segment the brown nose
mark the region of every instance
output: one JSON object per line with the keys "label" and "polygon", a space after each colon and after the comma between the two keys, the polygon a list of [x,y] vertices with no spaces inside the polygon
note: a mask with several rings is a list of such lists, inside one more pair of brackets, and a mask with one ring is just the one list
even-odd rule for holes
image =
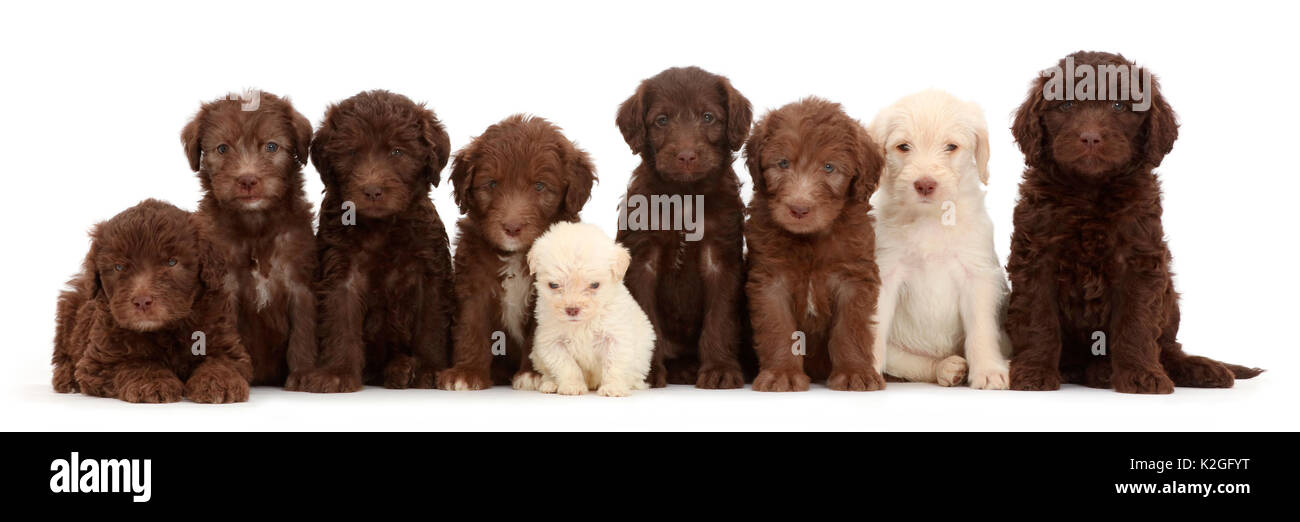
{"label": "brown nose", "polygon": [[147,312],[151,306],[153,302],[152,298],[149,296],[137,296],[132,301],[135,307],[138,311]]}
{"label": "brown nose", "polygon": [[695,150],[689,149],[678,152],[677,161],[680,167],[687,168],[693,167],[697,159],[697,154]]}
{"label": "brown nose", "polygon": [[362,189],[365,196],[372,201],[377,200],[383,195],[383,191],[381,187],[372,185],[366,186]]}
{"label": "brown nose", "polygon": [[517,237],[520,233],[523,227],[523,223],[503,223],[502,226],[503,231],[510,237]]}
{"label": "brown nose", "polygon": [[937,183],[933,178],[925,177],[914,182],[914,188],[919,195],[924,196],[928,196],[934,193],[937,188]]}
{"label": "brown nose", "polygon": [[1080,133],[1080,141],[1085,147],[1092,148],[1096,148],[1102,144],[1102,137],[1098,132],[1090,131],[1085,131]]}
{"label": "brown nose", "polygon": [[242,176],[237,179],[237,182],[240,188],[245,191],[250,191],[258,185],[259,181],[255,176]]}
{"label": "brown nose", "polygon": [[580,308],[574,307],[566,307],[565,312],[568,316],[572,317],[576,317],[580,312]]}
{"label": "brown nose", "polygon": [[791,215],[797,219],[801,219],[810,214],[811,208],[807,206],[793,205],[787,205]]}

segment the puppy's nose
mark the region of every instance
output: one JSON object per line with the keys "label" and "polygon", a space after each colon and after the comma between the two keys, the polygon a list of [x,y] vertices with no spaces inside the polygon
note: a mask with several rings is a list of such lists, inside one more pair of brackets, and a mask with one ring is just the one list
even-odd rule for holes
{"label": "puppy's nose", "polygon": [[697,159],[697,154],[695,150],[688,149],[679,152],[676,159],[680,167],[691,167]]}
{"label": "puppy's nose", "polygon": [[932,178],[928,177],[924,177],[914,182],[914,188],[919,195],[924,196],[929,196],[936,191],[938,183]]}
{"label": "puppy's nose", "polygon": [[571,317],[576,317],[580,312],[580,308],[576,307],[565,307],[565,314]]}
{"label": "puppy's nose", "polygon": [[372,200],[377,200],[383,195],[383,191],[381,187],[373,185],[365,186],[362,190],[364,194],[368,199]]}
{"label": "puppy's nose", "polygon": [[797,219],[802,219],[810,213],[811,209],[809,206],[797,205],[787,205],[791,215]]}
{"label": "puppy's nose", "polygon": [[242,176],[237,178],[237,182],[240,188],[245,191],[250,191],[258,185],[259,181],[257,177],[253,176]]}
{"label": "puppy's nose", "polygon": [[1080,140],[1083,145],[1089,148],[1095,148],[1101,145],[1102,141],[1102,137],[1098,132],[1092,131],[1085,131],[1080,134]]}
{"label": "puppy's nose", "polygon": [[147,312],[151,306],[153,302],[152,298],[149,296],[137,296],[132,301],[135,307],[138,311]]}
{"label": "puppy's nose", "polygon": [[502,226],[503,231],[510,237],[515,237],[519,235],[523,227],[523,223],[503,223]]}

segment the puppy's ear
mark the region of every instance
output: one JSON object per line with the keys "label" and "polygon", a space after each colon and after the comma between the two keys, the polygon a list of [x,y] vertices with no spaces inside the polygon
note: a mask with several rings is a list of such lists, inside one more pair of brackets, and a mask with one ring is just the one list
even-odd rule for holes
{"label": "puppy's ear", "polygon": [[303,115],[292,107],[286,100],[285,109],[290,120],[293,131],[295,141],[293,149],[296,161],[302,166],[306,166],[308,162],[313,133],[312,127],[310,121]]}
{"label": "puppy's ear", "polygon": [[1032,167],[1039,167],[1045,163],[1048,148],[1045,142],[1046,136],[1042,122],[1042,113],[1046,110],[1047,102],[1044,87],[1047,81],[1047,77],[1041,77],[1033,82],[1026,98],[1016,112],[1012,127],[1012,134],[1024,156],[1026,164]]}
{"label": "puppy's ear", "polygon": [[[1173,111],[1160,92],[1159,85],[1154,76],[1151,74],[1151,87],[1148,94],[1152,96],[1152,102],[1143,126],[1144,143],[1142,160],[1151,168],[1159,167],[1165,155],[1171,151],[1178,136],[1178,124],[1176,115]],[[1141,74],[1150,75],[1144,69]]]}
{"label": "puppy's ear", "polygon": [[570,143],[566,148],[565,156],[566,168],[568,173],[563,205],[564,209],[562,220],[577,220],[579,213],[589,198],[593,185],[596,180],[595,168],[586,152]]}
{"label": "puppy's ear", "polygon": [[181,141],[189,162],[190,167],[193,172],[199,172],[201,165],[201,159],[202,151],[201,147],[202,135],[202,122],[205,117],[208,109],[205,107],[199,110],[191,121],[184,126],[181,133]]}
{"label": "puppy's ear", "polygon": [[974,155],[980,180],[984,185],[988,185],[989,177],[988,164],[990,156],[990,151],[989,132],[987,126],[982,117],[974,123],[975,147]]}
{"label": "puppy's ear", "polygon": [[616,243],[613,246],[614,250],[613,261],[611,267],[612,276],[614,281],[622,281],[630,265],[631,258],[630,251],[620,244]]}
{"label": "puppy's ear", "polygon": [[90,299],[97,299],[104,295],[102,283],[96,262],[101,236],[102,223],[94,225],[90,233],[91,245],[83,261],[81,271],[75,279],[74,286],[78,294],[86,296]]}
{"label": "puppy's ear", "polygon": [[766,139],[766,132],[767,124],[766,119],[761,119],[754,127],[744,146],[744,154],[746,168],[750,175],[753,186],[753,195],[757,196],[766,194],[766,185],[762,170],[761,157],[761,151],[763,143]]}
{"label": "puppy's ear", "polygon": [[190,214],[189,220],[196,233],[195,243],[198,255],[197,255],[200,281],[206,290],[215,291],[222,289],[228,271],[228,267],[218,249],[209,239],[212,235],[210,225],[195,214]]}
{"label": "puppy's ear", "polygon": [[866,129],[854,121],[857,140],[854,152],[857,156],[860,169],[857,176],[851,181],[848,197],[858,201],[868,201],[878,186],[882,168],[884,163],[879,146],[872,139]]}
{"label": "puppy's ear", "polygon": [[635,93],[620,105],[616,118],[616,123],[626,142],[634,154],[641,154],[646,148],[645,108],[644,104],[645,100],[646,86],[644,82],[637,89]]}
{"label": "puppy's ear", "polygon": [[454,200],[460,210],[461,214],[467,214],[470,209],[469,195],[474,171],[474,163],[477,159],[477,139],[456,153],[452,165],[450,180],[453,186],[453,194]]}
{"label": "puppy's ear", "polygon": [[753,117],[751,103],[733,87],[727,78],[720,78],[720,84],[727,101],[727,134],[729,147],[732,152],[739,151],[748,137]]}
{"label": "puppy's ear", "polygon": [[310,141],[310,149],[309,154],[310,160],[324,184],[327,188],[334,185],[334,177],[327,156],[324,149],[332,136],[332,121],[338,106],[332,105],[326,110],[324,118],[319,127]]}
{"label": "puppy's ear", "polygon": [[421,118],[422,138],[430,149],[430,153],[426,161],[424,176],[435,188],[440,184],[440,173],[447,163],[451,155],[449,137],[443,125],[437,118],[433,111],[425,109]]}

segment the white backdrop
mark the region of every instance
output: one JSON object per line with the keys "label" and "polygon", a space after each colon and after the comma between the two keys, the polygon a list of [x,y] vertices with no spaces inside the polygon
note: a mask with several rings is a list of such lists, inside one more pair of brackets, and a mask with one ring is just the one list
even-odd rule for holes
{"label": "white backdrop", "polygon": [[[141,4],[6,4],[0,17],[1,150],[5,203],[0,211],[3,347],[0,351],[0,428],[7,430],[70,429],[745,429],[1032,430],[1295,429],[1296,339],[1285,331],[1296,324],[1295,231],[1295,134],[1293,5],[1237,1],[1225,11],[1189,3],[1089,2],[913,2],[872,5],[862,2],[486,2],[403,3],[227,2]],[[672,387],[619,400],[595,397],[564,398],[500,389],[482,392],[392,391],[375,388],[343,396],[314,396],[258,387],[247,404],[214,407],[185,403],[150,407],[52,392],[49,366],[56,295],[85,254],[88,227],[145,198],[155,197],[192,209],[200,191],[179,144],[179,132],[201,102],[250,87],[288,96],[317,125],[327,104],[367,89],[386,88],[428,103],[447,126],[455,149],[509,113],[528,112],[553,120],[594,157],[600,181],[582,217],[615,233],[615,205],[636,162],[613,123],[616,109],[642,79],[670,66],[695,65],[726,76],[753,102],[757,114],[810,94],[830,98],[867,123],[877,110],[904,94],[932,86],[983,105],[993,140],[988,203],[1004,261],[1022,158],[1007,127],[1036,72],[1078,49],[1118,51],[1155,71],[1182,123],[1181,137],[1159,171],[1165,188],[1165,223],[1183,296],[1181,339],[1188,351],[1271,370],[1230,390],[1179,390],[1170,397],[1137,397],[1073,387],[1054,393],[982,392],[909,383],[871,394],[836,393],[815,386],[810,393],[778,395]],[[458,217],[448,183],[434,190],[435,205],[449,226]],[[319,204],[321,183],[308,166],[308,196]],[[749,198],[748,174],[736,163]]]}

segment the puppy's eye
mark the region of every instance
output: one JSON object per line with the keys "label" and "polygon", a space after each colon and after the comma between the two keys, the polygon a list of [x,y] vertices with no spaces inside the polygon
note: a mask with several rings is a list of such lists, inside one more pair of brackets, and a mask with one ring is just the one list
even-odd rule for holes
{"label": "puppy's eye", "polygon": [[664,115],[659,115],[655,120],[655,124],[660,127],[665,127],[668,123],[668,118]]}
{"label": "puppy's eye", "polygon": [[272,142],[268,142],[265,147],[265,151],[273,153],[277,151],[279,147],[276,143]]}
{"label": "puppy's eye", "polygon": [[178,264],[178,260],[177,259],[173,257],[174,258],[169,258],[165,264],[169,267],[173,267],[177,265]]}
{"label": "puppy's eye", "polygon": [[911,149],[911,145],[906,143],[902,143],[902,144],[897,145],[896,149],[900,151],[901,152],[909,152]]}
{"label": "puppy's eye", "polygon": [[486,189],[490,190],[495,188],[497,186],[497,182],[494,180],[490,180],[484,185]]}
{"label": "puppy's eye", "polygon": [[1074,103],[1071,101],[1066,101],[1058,106],[1057,109],[1063,112],[1067,112],[1074,107]]}
{"label": "puppy's eye", "polygon": [[1128,104],[1121,102],[1117,102],[1112,105],[1112,110],[1116,112],[1123,112],[1128,110]]}
{"label": "puppy's eye", "polygon": [[551,283],[548,283],[549,288],[553,289],[557,289],[561,286],[559,284],[554,282],[549,282]]}
{"label": "puppy's eye", "polygon": [[595,289],[599,288],[600,284],[599,282],[594,282],[589,285],[589,286],[591,289]]}
{"label": "puppy's eye", "polygon": [[782,159],[778,161],[778,167],[782,169],[788,169],[790,165],[788,159]]}
{"label": "puppy's eye", "polygon": [[716,118],[715,117],[711,112],[705,112],[702,117],[703,121],[706,123],[710,123],[714,122]]}
{"label": "puppy's eye", "polygon": [[227,153],[229,149],[228,145],[222,144],[218,145],[216,149],[219,154],[225,154]]}
{"label": "puppy's eye", "polygon": [[545,184],[541,182],[536,182],[538,183],[535,183],[534,187],[537,192],[541,192],[545,190],[546,186]]}
{"label": "puppy's eye", "polygon": [[958,146],[955,144],[947,144],[947,145],[944,150],[947,152],[951,152],[957,150]]}
{"label": "puppy's eye", "polygon": [[114,266],[114,270],[118,272],[121,272],[125,270],[125,266],[122,264],[115,264]]}
{"label": "puppy's eye", "polygon": [[401,150],[399,149],[393,149],[390,154],[393,157],[398,157],[402,155],[403,154]]}
{"label": "puppy's eye", "polygon": [[828,163],[823,166],[823,170],[827,173],[833,173],[835,169],[833,165]]}

